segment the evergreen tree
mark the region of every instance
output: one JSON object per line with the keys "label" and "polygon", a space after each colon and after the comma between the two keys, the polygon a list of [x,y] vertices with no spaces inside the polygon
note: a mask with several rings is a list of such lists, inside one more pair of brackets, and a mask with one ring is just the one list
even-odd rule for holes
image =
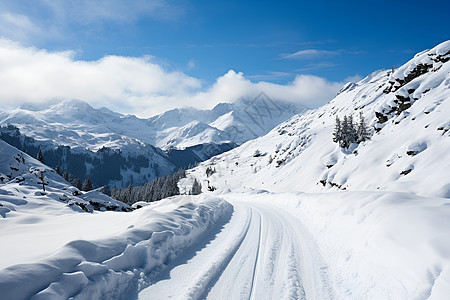
{"label": "evergreen tree", "polygon": [[365,119],[362,112],[360,112],[360,118],[357,130],[357,142],[359,143],[367,140],[370,139],[370,131],[365,121]]}
{"label": "evergreen tree", "polygon": [[123,188],[113,189],[111,194],[114,199],[130,204],[130,205],[138,201],[142,201],[151,202],[159,200],[168,197],[180,194],[178,183],[179,179],[186,177],[185,170],[181,170],[171,175],[168,175],[157,178],[151,181],[146,183],[142,186],[134,186],[130,185],[125,189]]}
{"label": "evergreen tree", "polygon": [[346,148],[348,147],[350,143],[349,136],[350,131],[349,126],[348,117],[345,115],[343,119],[342,125],[341,138],[339,143],[341,148]]}
{"label": "evergreen tree", "polygon": [[342,137],[342,133],[341,122],[338,116],[336,116],[336,120],[335,127],[333,134],[333,142],[339,143]]}
{"label": "evergreen tree", "polygon": [[347,148],[353,143],[359,143],[368,139],[370,139],[370,131],[365,121],[364,117],[362,113],[360,113],[360,119],[357,125],[354,123],[352,114],[348,116],[346,115],[344,116],[342,121],[336,116],[336,122],[335,129],[333,133],[333,141],[339,143],[340,148]]}
{"label": "evergreen tree", "polygon": [[93,186],[91,182],[90,177],[89,177],[83,182],[82,186],[82,190],[84,191],[88,191],[93,190]]}
{"label": "evergreen tree", "polygon": [[103,193],[109,196],[111,196],[112,192],[110,187],[109,185],[105,185],[103,188]]}
{"label": "evergreen tree", "polygon": [[78,178],[73,178],[75,179],[71,179],[70,182],[73,186],[80,190],[82,190],[82,183],[80,179]]}
{"label": "evergreen tree", "polygon": [[350,115],[347,117],[348,127],[348,146],[352,143],[356,143],[357,141],[357,131],[355,125],[353,121],[353,117],[354,116]]}
{"label": "evergreen tree", "polygon": [[70,178],[68,173],[65,171],[64,172],[62,175],[63,179],[67,181],[68,182],[70,182]]}
{"label": "evergreen tree", "polygon": [[45,164],[45,162],[42,151],[41,150],[40,148],[37,155],[37,159],[42,163]]}
{"label": "evergreen tree", "polygon": [[197,195],[202,193],[202,187],[200,183],[199,183],[197,179],[194,179],[193,185],[190,193],[192,195]]}

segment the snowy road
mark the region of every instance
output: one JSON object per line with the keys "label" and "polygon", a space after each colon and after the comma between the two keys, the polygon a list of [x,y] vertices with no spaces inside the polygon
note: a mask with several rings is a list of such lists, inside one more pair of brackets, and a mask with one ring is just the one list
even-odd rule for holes
{"label": "snowy road", "polygon": [[320,256],[314,241],[301,222],[286,211],[259,202],[238,200],[227,197],[225,199],[234,205],[234,212],[230,222],[223,226],[218,233],[203,241],[203,245],[186,254],[185,259],[181,259],[174,262],[166,274],[157,278],[155,283],[140,292],[139,299],[197,299],[201,298],[216,299],[327,299],[331,298],[331,289],[328,284],[327,275],[327,269]]}

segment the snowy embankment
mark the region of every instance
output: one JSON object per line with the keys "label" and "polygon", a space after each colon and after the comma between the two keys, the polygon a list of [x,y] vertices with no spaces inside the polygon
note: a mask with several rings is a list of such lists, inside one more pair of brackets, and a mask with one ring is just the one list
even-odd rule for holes
{"label": "snowy embankment", "polygon": [[222,194],[225,200],[241,199],[280,208],[296,216],[312,235],[327,266],[330,283],[337,299],[446,299],[450,293],[450,220],[450,199],[426,197],[405,193],[383,192],[364,192],[304,193],[272,193],[265,191],[255,191],[251,194]]}
{"label": "snowy embankment", "polygon": [[[116,299],[137,295],[138,290],[150,283],[152,276],[156,276],[172,259],[181,255],[185,249],[193,244],[204,235],[215,230],[229,219],[233,209],[229,203],[214,197],[197,197],[185,196],[165,200],[130,213],[108,212],[89,214],[74,214],[65,218],[55,218],[51,216],[37,216],[33,224],[14,224],[14,217],[9,220],[14,237],[2,229],[0,238],[3,242],[8,239],[8,247],[2,251],[2,258],[21,256],[16,261],[35,261],[27,264],[16,264],[0,270],[0,289],[4,299],[27,299],[31,297],[35,299],[65,299],[73,296],[89,299],[97,299],[101,298]],[[31,235],[29,230],[38,233],[45,230],[45,236],[52,236],[52,245],[60,241],[62,246],[46,258],[36,259],[34,249],[52,250],[44,241],[27,244],[27,238]],[[93,239],[77,239],[81,236],[97,236]],[[101,227],[101,232],[89,232],[96,229],[95,224]],[[72,240],[63,246],[65,240]],[[98,225],[99,220],[104,224]],[[83,230],[76,229],[80,226]]]}

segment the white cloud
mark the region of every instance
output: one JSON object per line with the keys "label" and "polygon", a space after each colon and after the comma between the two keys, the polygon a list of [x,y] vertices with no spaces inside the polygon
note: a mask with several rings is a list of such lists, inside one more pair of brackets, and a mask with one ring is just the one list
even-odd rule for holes
{"label": "white cloud", "polygon": [[283,58],[290,59],[313,59],[326,56],[332,56],[339,55],[339,51],[320,50],[314,49],[307,49],[305,50],[301,50],[294,53],[288,54],[283,54],[279,55]]}
{"label": "white cloud", "polygon": [[299,75],[290,83],[283,85],[262,81],[253,83],[242,74],[231,70],[219,78],[210,87],[204,87],[199,79],[187,75],[179,71],[166,70],[150,56],[138,57],[107,56],[95,61],[77,60],[74,51],[52,52],[31,47],[25,47],[7,40],[0,40],[0,105],[12,107],[29,102],[39,103],[53,99],[71,98],[84,100],[97,107],[104,106],[120,112],[137,114],[139,116],[149,116],[176,107],[191,106],[199,108],[210,108],[220,102],[237,100],[242,97],[253,97],[263,91],[273,99],[302,103],[310,107],[316,107],[332,99],[343,83],[331,82],[319,77],[308,75]]}
{"label": "white cloud", "polygon": [[326,57],[337,56],[345,54],[350,54],[354,55],[361,54],[365,53],[365,51],[359,50],[350,50],[342,49],[330,51],[330,50],[308,49],[304,49],[306,50],[301,50],[294,53],[282,54],[278,55],[282,58],[285,59],[309,60],[317,59]]}
{"label": "white cloud", "polygon": [[34,37],[38,36],[42,37],[46,32],[41,28],[35,24],[25,15],[8,12],[3,12],[5,13],[0,14],[0,36],[15,40],[24,43],[29,42],[30,37]]}
{"label": "white cloud", "polygon": [[192,97],[198,102],[203,102],[210,101],[209,106],[222,101],[234,101],[242,97],[254,97],[262,91],[274,100],[288,101],[294,103],[299,103],[311,108],[319,106],[331,100],[342,85],[342,83],[330,82],[323,78],[311,75],[297,75],[293,81],[285,85],[278,84],[262,81],[255,83],[244,77],[243,73],[230,70],[224,75],[218,78],[214,85],[205,91],[198,93]]}
{"label": "white cloud", "polygon": [[194,59],[190,59],[187,64],[187,66],[186,66],[188,70],[192,70],[192,69],[196,68],[196,61]]}

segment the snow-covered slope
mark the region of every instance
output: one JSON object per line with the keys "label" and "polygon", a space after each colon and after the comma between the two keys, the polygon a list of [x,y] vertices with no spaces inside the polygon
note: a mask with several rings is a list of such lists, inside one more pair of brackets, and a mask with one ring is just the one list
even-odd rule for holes
{"label": "snow-covered slope", "polygon": [[[450,57],[450,40],[430,50],[420,53],[392,74],[392,70],[375,72],[357,83],[347,84],[331,102],[317,109],[300,116],[296,116],[278,126],[268,134],[260,138],[250,141],[232,151],[211,159],[198,168],[192,173],[206,180],[205,168],[209,165],[214,165],[218,172],[209,179],[210,183],[218,188],[242,186],[241,178],[247,178],[244,185],[248,187],[263,188],[275,191],[284,191],[288,190],[318,192],[341,189],[349,190],[396,191],[406,191],[429,196],[450,197]],[[372,138],[358,145],[354,144],[348,149],[343,149],[332,141],[336,115],[341,118],[351,114],[357,121],[361,112],[374,130]]]}
{"label": "snow-covered slope", "polygon": [[95,190],[85,193],[78,190],[63,179],[52,169],[44,165],[35,159],[0,140],[0,214],[3,218],[13,216],[25,220],[35,214],[57,215],[75,211],[81,211],[90,212],[97,210],[129,211],[130,207],[103,194],[99,190]]}
{"label": "snow-covered slope", "polygon": [[149,121],[151,127],[162,129],[157,133],[156,144],[160,148],[175,147],[184,147],[207,142],[209,143],[232,142],[237,144],[241,144],[251,139],[264,135],[280,123],[288,119],[292,116],[306,111],[306,108],[300,105],[289,104],[270,100],[264,93],[260,93],[254,100],[241,99],[234,103],[220,103],[211,110],[196,110],[192,108],[178,109],[171,110],[160,115],[150,118]]}
{"label": "snow-covered slope", "polygon": [[173,127],[165,130],[160,133],[161,137],[162,135],[166,136],[158,142],[158,145],[166,147],[185,148],[194,145],[199,145],[205,143],[205,142],[219,144],[232,140],[231,136],[226,132],[209,125],[202,122],[197,121],[193,121],[181,127]]}

